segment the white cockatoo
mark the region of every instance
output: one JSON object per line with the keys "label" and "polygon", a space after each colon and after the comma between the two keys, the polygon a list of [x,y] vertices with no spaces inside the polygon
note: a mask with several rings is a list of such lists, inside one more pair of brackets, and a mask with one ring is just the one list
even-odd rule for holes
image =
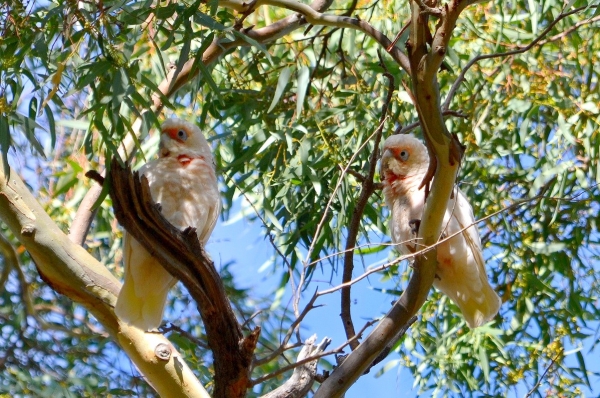
{"label": "white cockatoo", "polygon": [[[196,125],[180,119],[168,119],[161,127],[161,132],[158,158],[144,165],[140,170],[140,175],[144,175],[148,181],[153,201],[161,204],[161,212],[172,225],[182,230],[190,226],[196,228],[196,232],[202,245],[206,244],[220,213],[221,205],[213,157],[208,143],[200,129]],[[125,231],[124,236],[124,256],[125,272],[124,283],[118,297],[115,309],[117,316],[129,324],[146,331],[158,328],[161,322],[168,293],[176,281],[142,245]]]}
{"label": "white cockatoo", "polygon": [[[489,283],[486,273],[479,234],[474,219],[472,208],[464,194],[457,188],[447,203],[442,228],[442,237],[449,236],[470,226],[464,231],[437,246],[437,263],[436,276],[433,285],[457,304],[470,328],[481,326],[491,320],[498,312],[501,300]],[[422,142],[411,135],[393,135],[385,140],[381,161],[381,175],[385,200],[391,212],[390,228],[393,240],[402,254],[410,254],[422,248],[416,240],[415,220],[421,220],[424,207],[424,188],[419,189],[429,166],[429,157],[427,149]]]}

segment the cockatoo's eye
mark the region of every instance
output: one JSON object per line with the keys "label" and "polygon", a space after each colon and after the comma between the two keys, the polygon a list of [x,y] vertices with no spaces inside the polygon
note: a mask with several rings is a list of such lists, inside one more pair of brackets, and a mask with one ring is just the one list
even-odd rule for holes
{"label": "cockatoo's eye", "polygon": [[401,150],[403,151],[400,151],[399,156],[402,161],[407,161],[409,157],[409,152],[405,150]]}
{"label": "cockatoo's eye", "polygon": [[186,141],[188,137],[186,132],[183,130],[179,130],[177,133],[177,138],[182,141]]}

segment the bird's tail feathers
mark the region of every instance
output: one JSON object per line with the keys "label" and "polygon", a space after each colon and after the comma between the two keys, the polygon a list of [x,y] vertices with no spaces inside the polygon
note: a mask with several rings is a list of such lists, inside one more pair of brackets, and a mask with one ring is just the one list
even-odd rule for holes
{"label": "bird's tail feathers", "polygon": [[450,298],[460,309],[464,318],[471,329],[481,326],[493,319],[498,312],[501,304],[501,299],[489,284],[485,282],[484,286],[480,286],[467,292],[463,291],[457,292],[456,290],[448,291],[439,287],[438,288]]}
{"label": "bird's tail feathers", "polygon": [[[146,294],[143,298],[136,295],[135,287],[130,283],[125,283],[120,291],[115,308],[115,314],[121,319],[127,323],[140,329],[146,331],[155,330],[160,326],[169,289],[159,289],[150,294]],[[160,307],[160,311],[156,310]]]}

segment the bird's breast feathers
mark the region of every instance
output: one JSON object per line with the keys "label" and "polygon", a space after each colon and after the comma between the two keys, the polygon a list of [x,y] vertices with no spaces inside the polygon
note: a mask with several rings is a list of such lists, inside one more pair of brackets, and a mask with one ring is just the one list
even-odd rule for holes
{"label": "bird's breast feathers", "polygon": [[201,157],[192,157],[180,155],[176,158],[163,158],[147,163],[140,171],[148,180],[153,200],[161,205],[161,212],[169,222],[179,229],[183,229],[189,226],[197,228],[200,235],[204,229],[213,227],[214,223],[213,219],[218,212],[220,205],[220,195],[218,189],[214,167]]}

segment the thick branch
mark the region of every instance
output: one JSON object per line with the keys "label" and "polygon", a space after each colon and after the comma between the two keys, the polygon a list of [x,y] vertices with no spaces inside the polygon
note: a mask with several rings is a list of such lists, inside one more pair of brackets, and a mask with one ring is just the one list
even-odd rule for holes
{"label": "thick branch", "polygon": [[[430,170],[434,176],[431,191],[426,203],[418,237],[425,248],[435,245],[439,238],[445,209],[454,185],[462,153],[460,146],[446,129],[442,116],[437,79],[437,73],[445,52],[438,47],[450,39],[455,21],[467,2],[454,1],[444,8],[430,51],[427,44],[428,34],[427,17],[422,14],[419,4],[411,0],[412,15],[409,39],[407,43],[415,104],[430,154],[431,161]],[[321,386],[314,398],[339,397],[355,382],[417,312],[425,301],[433,283],[437,261],[437,250],[435,249],[415,257],[413,273],[406,289],[399,299],[367,338],[344,361]]]}
{"label": "thick branch", "polygon": [[[6,172],[0,163],[0,217],[7,225],[17,240],[23,244],[30,254],[41,276],[53,289],[85,307],[104,327],[120,345],[153,387],[163,396],[208,397],[206,391],[169,341],[160,333],[147,333],[120,323],[114,314],[114,306],[121,284],[106,268],[78,244],[72,242],[54,223],[35,199],[14,170],[10,172],[10,180],[6,179]],[[158,348],[169,355],[160,360],[156,354]]]}
{"label": "thick branch", "polygon": [[[298,398],[305,397],[312,387],[315,378],[318,359],[314,359],[295,368],[291,377],[282,385],[276,389],[262,396],[262,398]],[[332,341],[328,338],[324,338],[322,342],[315,346],[316,336],[315,334],[305,341],[305,345],[300,352],[297,358],[297,362],[301,362],[305,359],[321,354]]]}
{"label": "thick branch", "polygon": [[255,5],[253,2],[250,6],[255,7],[259,5],[270,5],[285,8],[301,14],[309,24],[320,26],[328,26],[342,28],[347,28],[361,31],[379,43],[394,59],[405,71],[409,72],[409,61],[405,54],[398,48],[392,45],[392,41],[381,32],[365,21],[355,18],[325,14],[309,5],[304,4],[294,0],[257,0]]}
{"label": "thick branch", "polygon": [[215,370],[215,397],[244,397],[249,384],[249,376],[253,353],[258,339],[260,328],[255,329],[248,337],[244,338],[241,327],[237,321],[225,292],[220,276],[198,240],[195,229],[191,228],[181,231],[174,227],[162,216],[159,206],[153,203],[148,185],[144,177],[141,182],[138,173],[132,174],[129,167],[121,168],[117,160],[112,161],[110,175],[111,180],[110,191],[117,219],[153,256],[159,259],[164,268],[183,283],[197,303],[206,331],[208,343],[213,353]]}

